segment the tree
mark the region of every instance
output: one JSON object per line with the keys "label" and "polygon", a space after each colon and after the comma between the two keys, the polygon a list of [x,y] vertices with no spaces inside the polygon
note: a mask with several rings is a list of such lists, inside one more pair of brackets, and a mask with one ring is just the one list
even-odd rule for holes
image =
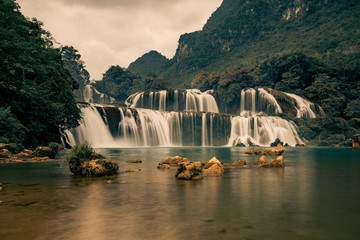
{"label": "tree", "polygon": [[19,6],[12,0],[4,0],[0,2],[0,10],[1,14],[0,21],[0,107],[7,109],[3,114],[12,116],[18,120],[14,122],[19,126],[15,129],[22,129],[22,126],[27,129],[27,134],[16,140],[27,146],[34,146],[40,144],[46,144],[53,141],[60,141],[60,134],[59,129],[71,128],[77,126],[80,115],[72,92],[77,86],[76,82],[72,79],[69,73],[64,67],[61,58],[60,49],[53,47],[53,39],[51,34],[42,29],[42,23],[36,19],[28,20],[20,13]]}
{"label": "tree", "polygon": [[79,85],[79,89],[75,91],[75,95],[77,99],[83,101],[84,99],[83,95],[83,91],[85,87],[85,85],[89,83],[90,74],[89,73],[86,69],[85,67],[85,63],[81,60],[81,56],[78,51],[74,47],[70,46],[64,46],[61,50],[61,54],[64,67],[68,70],[71,75],[78,84]]}

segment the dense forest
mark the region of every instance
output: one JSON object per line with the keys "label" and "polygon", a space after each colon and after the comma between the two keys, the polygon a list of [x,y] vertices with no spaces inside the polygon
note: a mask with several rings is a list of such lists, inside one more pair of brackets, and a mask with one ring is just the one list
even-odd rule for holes
{"label": "dense forest", "polygon": [[1,0],[0,5],[0,127],[0,142],[15,142],[29,147],[60,141],[60,130],[77,126],[81,111],[77,108],[73,93],[74,89],[78,88],[78,85],[64,67],[61,56],[61,49],[54,47],[52,35],[44,30],[41,22],[36,19],[28,20],[21,14],[19,5],[12,0]]}

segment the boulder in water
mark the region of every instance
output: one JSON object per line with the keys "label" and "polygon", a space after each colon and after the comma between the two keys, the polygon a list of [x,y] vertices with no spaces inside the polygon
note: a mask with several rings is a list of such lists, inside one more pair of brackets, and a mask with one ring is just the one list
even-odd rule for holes
{"label": "boulder in water", "polygon": [[180,157],[181,156],[177,156],[173,157],[168,157],[164,159],[158,164],[157,168],[160,169],[167,169],[173,167],[179,167],[182,163],[185,166],[191,163],[191,161],[189,159]]}
{"label": "boulder in water", "polygon": [[272,149],[274,151],[275,155],[281,155],[285,150],[285,148],[279,143],[276,147]]}
{"label": "boulder in water", "polygon": [[128,160],[127,163],[142,163],[142,161],[136,158],[132,158]]}
{"label": "boulder in water", "polygon": [[260,158],[257,162],[256,165],[257,163],[258,167],[260,167],[268,165],[268,161],[265,155],[264,155],[261,157]]}
{"label": "boulder in water", "polygon": [[247,160],[241,160],[233,162],[230,164],[231,166],[240,167],[247,166],[246,161]]}
{"label": "boulder in water", "polygon": [[212,159],[202,164],[204,168],[203,171],[203,175],[206,176],[218,176],[223,174],[224,172],[224,168],[223,163],[214,157]]}
{"label": "boulder in water", "polygon": [[245,154],[256,155],[267,155],[274,156],[281,155],[285,150],[285,148],[279,143],[277,146],[272,149],[270,149],[266,148],[261,151],[257,151],[251,150],[245,152]]}
{"label": "boulder in water", "polygon": [[115,161],[106,159],[95,159],[97,160],[85,161],[84,161],[80,164],[78,166],[74,166],[70,165],[70,171],[75,174],[73,175],[84,176],[97,176],[95,177],[104,176],[109,176],[117,174],[119,167],[117,163]]}
{"label": "boulder in water", "polygon": [[181,163],[176,174],[176,178],[180,180],[198,180],[202,179],[202,172],[203,172],[202,168],[202,164],[199,162],[194,162],[196,163],[191,163],[187,165]]}
{"label": "boulder in water", "polygon": [[273,147],[277,146],[278,144],[282,144],[280,145],[284,146],[284,143],[278,138],[277,137],[273,143],[272,142],[270,146]]}
{"label": "boulder in water", "polygon": [[243,147],[247,146],[243,143],[241,142],[239,143],[238,143],[234,146],[237,147]]}
{"label": "boulder in water", "polygon": [[282,156],[280,156],[275,159],[277,160],[274,160],[269,163],[269,167],[280,168],[284,168],[285,166],[284,161],[284,157]]}

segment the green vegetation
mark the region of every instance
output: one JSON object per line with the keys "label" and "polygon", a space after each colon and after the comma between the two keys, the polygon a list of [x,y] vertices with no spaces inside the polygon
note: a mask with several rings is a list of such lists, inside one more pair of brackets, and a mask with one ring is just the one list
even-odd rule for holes
{"label": "green vegetation", "polygon": [[104,176],[115,175],[119,168],[118,164],[114,161],[106,159],[100,154],[95,152],[93,148],[89,144],[85,143],[80,145],[74,146],[70,154],[67,158],[68,164],[69,162],[70,171],[76,175],[81,176]]}
{"label": "green vegetation", "polygon": [[79,85],[79,89],[75,90],[74,95],[75,93],[75,96],[78,101],[82,101],[84,100],[83,91],[85,87],[85,85],[89,83],[90,74],[89,73],[86,69],[85,67],[85,63],[81,60],[81,56],[78,51],[74,47],[70,46],[64,46],[61,50],[61,55],[64,67],[68,70],[71,75],[77,83]]}
{"label": "green vegetation", "polygon": [[166,70],[169,65],[169,61],[167,58],[156,51],[149,51],[151,52],[145,54],[129,65],[128,70],[135,73],[142,75],[144,77],[148,76],[150,74],[155,74],[157,75],[161,73],[165,70]]}
{"label": "green vegetation", "polygon": [[103,76],[102,81],[97,81],[94,85],[98,90],[105,93],[114,98],[118,101],[125,101],[129,95],[138,91],[159,90],[168,89],[169,87],[166,81],[154,74],[150,74],[145,77],[133,73],[119,66],[111,66],[106,72]]}
{"label": "green vegetation", "polygon": [[19,6],[12,0],[2,0],[0,4],[0,117],[0,137],[2,142],[13,142],[22,144],[28,147],[60,141],[60,135],[59,128],[63,129],[77,126],[80,115],[72,92],[78,85],[70,76],[68,71],[64,68],[61,58],[60,49],[53,47],[53,40],[50,34],[42,28],[42,23],[35,19],[28,20],[20,13]]}

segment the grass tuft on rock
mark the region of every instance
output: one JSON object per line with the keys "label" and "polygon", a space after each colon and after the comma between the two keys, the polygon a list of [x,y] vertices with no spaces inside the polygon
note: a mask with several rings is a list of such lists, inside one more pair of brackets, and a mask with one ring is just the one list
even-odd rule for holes
{"label": "grass tuft on rock", "polygon": [[75,175],[80,176],[93,176],[97,177],[102,176],[108,176],[117,174],[119,167],[117,163],[112,160],[106,159],[106,157],[100,154],[95,152],[95,151],[91,145],[87,143],[85,143],[78,145],[74,146],[70,154],[67,158],[67,161],[69,164],[70,171]]}

